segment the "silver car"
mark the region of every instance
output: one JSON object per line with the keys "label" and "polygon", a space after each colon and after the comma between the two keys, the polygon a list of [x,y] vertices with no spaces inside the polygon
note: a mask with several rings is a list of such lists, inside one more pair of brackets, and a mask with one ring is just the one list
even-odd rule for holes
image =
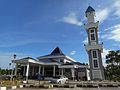
{"label": "silver car", "polygon": [[51,83],[64,84],[68,81],[68,78],[64,76],[55,76],[55,78],[54,76],[52,80],[51,78]]}

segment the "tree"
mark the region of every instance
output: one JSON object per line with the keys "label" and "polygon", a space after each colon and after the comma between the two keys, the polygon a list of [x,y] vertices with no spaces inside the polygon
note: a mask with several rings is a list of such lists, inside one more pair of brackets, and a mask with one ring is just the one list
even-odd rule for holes
{"label": "tree", "polygon": [[109,51],[108,55],[106,55],[106,63],[107,65],[105,69],[105,76],[108,76],[106,77],[108,80],[112,80],[117,81],[115,80],[120,81],[120,50],[115,50],[117,51]]}

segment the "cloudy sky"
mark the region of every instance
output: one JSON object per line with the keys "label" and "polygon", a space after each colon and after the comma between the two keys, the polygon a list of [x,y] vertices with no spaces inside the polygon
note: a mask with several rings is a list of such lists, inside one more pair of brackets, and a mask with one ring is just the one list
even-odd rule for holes
{"label": "cloudy sky", "polygon": [[120,0],[66,0],[0,0],[0,63],[1,61],[0,66],[2,68],[8,68],[8,64],[10,63],[13,58],[13,54],[16,54],[18,58],[30,56],[35,58],[44,55],[51,53],[52,50],[57,46],[58,46],[62,49],[63,53],[80,62],[88,62],[88,57],[83,44],[87,43],[87,35],[83,25],[86,21],[85,12],[90,3],[91,6],[95,9],[96,13],[96,18],[95,16],[96,21],[100,21],[99,32],[99,36],[100,42],[104,42],[104,46],[103,61],[105,60],[104,57],[108,52],[110,50],[116,50],[120,48]]}

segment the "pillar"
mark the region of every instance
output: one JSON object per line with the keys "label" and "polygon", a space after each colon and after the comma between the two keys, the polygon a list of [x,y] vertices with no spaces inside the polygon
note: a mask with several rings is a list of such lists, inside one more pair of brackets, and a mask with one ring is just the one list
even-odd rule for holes
{"label": "pillar", "polygon": [[34,70],[35,72],[34,67],[34,65],[32,68],[32,76],[34,76]]}
{"label": "pillar", "polygon": [[29,72],[29,62],[27,65],[26,76],[26,82],[28,80]]}
{"label": "pillar", "polygon": [[60,67],[59,69],[59,76],[60,74]]}
{"label": "pillar", "polygon": [[44,65],[42,71],[42,76],[44,76]]}
{"label": "pillar", "polygon": [[41,70],[41,66],[39,64],[39,69],[38,73],[40,74]]}
{"label": "pillar", "polygon": [[86,72],[87,80],[90,80],[90,72],[86,67]]}
{"label": "pillar", "polygon": [[18,64],[16,62],[15,69],[14,75],[17,76],[17,70],[18,66],[17,68]]}
{"label": "pillar", "polygon": [[25,76],[25,72],[26,66],[23,66],[24,70],[23,71],[23,76]]}
{"label": "pillar", "polygon": [[75,72],[73,68],[71,70],[73,80],[74,80],[75,74]]}
{"label": "pillar", "polygon": [[61,71],[62,77],[63,75],[63,67]]}
{"label": "pillar", "polygon": [[11,77],[11,81],[13,79],[14,69],[14,63],[12,63],[12,68]]}
{"label": "pillar", "polygon": [[55,77],[55,64],[53,67],[53,77]]}

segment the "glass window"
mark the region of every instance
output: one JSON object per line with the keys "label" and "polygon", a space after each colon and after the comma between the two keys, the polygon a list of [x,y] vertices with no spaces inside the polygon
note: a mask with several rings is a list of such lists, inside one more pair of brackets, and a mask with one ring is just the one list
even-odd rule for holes
{"label": "glass window", "polygon": [[98,61],[97,60],[93,60],[94,62],[94,68],[98,68]]}
{"label": "glass window", "polygon": [[91,40],[95,40],[95,35],[93,34],[95,33],[91,34]]}
{"label": "glass window", "polygon": [[93,52],[93,58],[97,58],[97,51],[95,49]]}
{"label": "glass window", "polygon": [[91,40],[95,40],[95,30],[90,30],[90,36]]}
{"label": "glass window", "polygon": [[91,30],[90,33],[94,33],[94,30]]}

